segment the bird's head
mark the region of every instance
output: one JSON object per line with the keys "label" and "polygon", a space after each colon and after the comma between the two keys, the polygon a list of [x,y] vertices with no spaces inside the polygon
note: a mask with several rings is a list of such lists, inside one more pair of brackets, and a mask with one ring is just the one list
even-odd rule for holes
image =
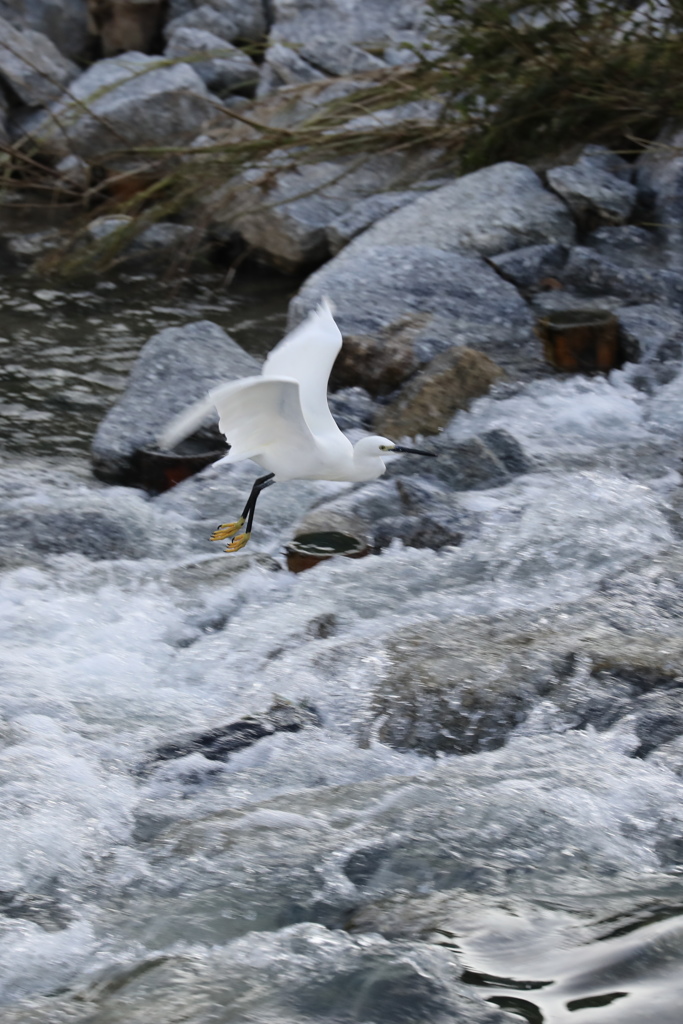
{"label": "bird's head", "polygon": [[355,444],[354,449],[355,455],[364,458],[375,456],[381,458],[389,454],[413,454],[425,456],[434,457],[436,453],[400,446],[388,439],[381,436],[373,435],[363,438]]}

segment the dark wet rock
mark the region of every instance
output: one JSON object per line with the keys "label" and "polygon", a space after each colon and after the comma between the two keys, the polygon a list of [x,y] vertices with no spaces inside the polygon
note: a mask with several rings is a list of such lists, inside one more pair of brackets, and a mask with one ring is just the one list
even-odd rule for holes
{"label": "dark wet rock", "polygon": [[490,257],[509,250],[543,243],[573,244],[575,235],[574,223],[564,202],[544,188],[539,178],[530,168],[511,162],[503,162],[466,175],[427,194],[408,206],[385,217],[351,243],[349,249],[356,260],[364,249],[385,246],[428,247]]}
{"label": "dark wet rock", "polygon": [[[108,482],[134,482],[136,478],[135,456],[138,451],[154,446],[163,427],[187,406],[204,397],[211,388],[222,381],[232,380],[261,372],[259,364],[219,327],[209,321],[201,321],[178,328],[168,328],[155,335],[146,343],[131,372],[125,393],[99,425],[92,447],[93,468],[97,476]],[[199,435],[200,451],[224,446],[224,440],[217,430],[215,413],[207,421]]]}
{"label": "dark wet rock", "polygon": [[354,243],[309,277],[290,305],[289,326],[299,323],[325,295],[335,304],[335,317],[345,338],[345,348],[332,376],[340,383],[361,385],[372,393],[387,393],[436,355],[460,344],[484,352],[505,369],[538,359],[539,347],[533,335],[531,312],[513,285],[503,280],[480,258],[423,246],[379,246],[352,252]]}
{"label": "dark wet rock", "polygon": [[318,505],[297,525],[294,534],[334,529],[361,539],[371,548],[378,552],[389,546],[394,539],[398,539],[407,547],[439,549],[460,544],[464,536],[476,534],[477,526],[474,517],[463,509],[452,495],[430,480],[398,477],[394,480],[386,480],[361,486],[335,499]]}
{"label": "dark wet rock", "polygon": [[61,96],[67,84],[79,74],[77,66],[61,54],[52,41],[40,32],[29,29],[18,31],[4,18],[0,17],[0,80],[12,89],[21,100],[30,107],[45,106]]}
{"label": "dark wet rock", "polygon": [[159,746],[152,753],[145,767],[148,769],[161,762],[199,753],[209,761],[225,761],[235,752],[245,749],[264,737],[280,732],[298,732],[305,728],[322,724],[317,711],[311,707],[282,702],[275,704],[262,715],[250,717],[208,730],[186,736]]}
{"label": "dark wet rock", "polygon": [[186,27],[180,27],[170,37],[164,55],[175,60],[187,60],[209,89],[220,96],[224,95],[234,90],[254,89],[259,74],[257,66],[244,51],[208,31]]}
{"label": "dark wet rock", "polygon": [[[660,746],[673,740],[683,734],[683,688],[679,688],[666,692],[652,692],[641,697],[637,702],[635,710],[635,728],[640,744],[636,752],[637,756],[645,757]],[[683,679],[678,681],[678,687],[683,687]]]}
{"label": "dark wet rock", "polygon": [[447,425],[456,411],[468,408],[473,400],[486,394],[495,382],[505,375],[503,371],[483,353],[464,347],[449,349],[434,358],[385,406],[380,409],[375,420],[375,427],[378,433],[391,438],[413,437],[419,434],[437,434]]}
{"label": "dark wet rock", "polygon": [[163,65],[158,58],[131,51],[120,56],[98,61],[71,83],[68,95],[54,103],[31,123],[28,133],[40,150],[56,158],[61,158],[72,152],[91,163],[110,167],[131,166],[131,156],[121,156],[122,150],[138,147],[179,146],[189,142],[199,133],[205,121],[216,118],[215,103],[200,77],[188,64]]}
{"label": "dark wet rock", "polygon": [[556,167],[548,171],[546,177],[551,188],[565,200],[576,217],[584,224],[592,219],[613,224],[623,224],[632,213],[637,198],[637,189],[630,181],[631,167],[616,154],[597,146],[588,146],[574,164]]}
{"label": "dark wet rock", "polygon": [[683,316],[680,312],[662,305],[654,304],[644,304],[624,307],[615,311],[619,321],[621,343],[626,358],[631,361],[641,361],[679,359],[683,350]]}
{"label": "dark wet rock", "polygon": [[407,547],[437,550],[449,546],[458,546],[464,538],[462,518],[456,511],[437,508],[430,509],[419,515],[389,516],[377,522],[374,529],[374,543],[376,550],[381,550],[388,546],[394,539],[398,539]]}
{"label": "dark wet rock", "polygon": [[595,251],[586,247],[577,246],[572,249],[561,275],[562,283],[583,295],[609,295],[627,300],[634,304],[659,302],[679,308],[683,307],[683,283],[679,274],[671,270],[647,267],[636,268],[624,267],[605,258]]}
{"label": "dark wet rock", "polygon": [[376,407],[371,397],[365,389],[360,387],[347,387],[329,395],[329,406],[335,420],[342,431],[360,428],[369,430],[372,424]]}
{"label": "dark wet rock", "polygon": [[212,0],[204,5],[198,0],[170,0],[168,6],[167,23],[163,33],[167,39],[180,28],[194,28],[212,32],[229,42],[239,40],[247,42],[259,40],[266,35],[267,27],[266,5],[263,0]]}
{"label": "dark wet rock", "polygon": [[361,199],[330,222],[326,229],[326,233],[330,251],[333,256],[359,234],[381,218],[415,200],[420,193],[412,190],[397,192],[387,192]]}
{"label": "dark wet rock", "polygon": [[594,250],[607,260],[618,265],[632,267],[637,269],[646,266],[656,267],[664,265],[664,257],[660,243],[653,231],[634,225],[622,225],[620,226],[602,226],[591,232],[586,239],[586,246]]}
{"label": "dark wet rock", "polygon": [[547,243],[539,245],[529,246],[489,257],[489,262],[503,278],[521,289],[536,289],[542,286],[547,280],[556,278],[564,266],[567,256],[567,247],[557,243]]}
{"label": "dark wet rock", "polygon": [[405,455],[387,467],[387,476],[392,477],[415,475],[435,480],[450,490],[459,491],[486,489],[501,486],[509,482],[514,475],[495,451],[483,439],[476,437],[460,442],[453,442],[441,437],[430,438],[424,447],[437,453],[437,458],[429,459],[418,456]]}
{"label": "dark wet rock", "polygon": [[479,434],[480,439],[498,458],[510,473],[516,475],[530,472],[533,468],[533,462],[526,454],[516,438],[501,427]]}

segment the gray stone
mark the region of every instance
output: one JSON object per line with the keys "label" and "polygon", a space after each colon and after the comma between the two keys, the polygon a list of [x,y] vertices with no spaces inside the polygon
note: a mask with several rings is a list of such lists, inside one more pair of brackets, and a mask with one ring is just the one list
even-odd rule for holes
{"label": "gray stone", "polygon": [[[290,305],[290,325],[294,326],[326,295],[335,303],[335,315],[344,336],[375,339],[376,348],[393,326],[407,328],[409,348],[402,346],[401,364],[406,367],[405,377],[439,353],[456,345],[465,345],[484,352],[505,369],[516,367],[521,356],[526,359],[532,345],[535,353],[537,346],[533,339],[531,313],[513,285],[501,279],[483,260],[455,252],[446,252],[424,245],[367,247],[354,252],[354,241],[336,257],[309,277]],[[358,366],[358,378],[343,383],[364,385],[371,392],[378,384],[364,382],[375,370],[365,362]]]}
{"label": "gray stone", "polygon": [[[180,28],[171,35],[165,51],[166,56],[173,59],[186,60],[210,89],[219,95],[223,95],[235,89],[254,88],[259,74],[258,68],[246,53],[211,32],[186,27]],[[202,55],[206,55],[206,59],[202,59]]]}
{"label": "gray stone", "polygon": [[65,86],[79,74],[77,66],[62,55],[51,40],[40,32],[28,29],[22,32],[17,30],[4,18],[0,18],[0,77],[27,105],[37,107],[44,106],[62,96]]}
{"label": "gray stone", "polygon": [[449,251],[458,251],[488,256],[530,245],[551,242],[569,245],[574,241],[575,228],[567,207],[559,198],[544,189],[539,178],[530,168],[511,162],[504,162],[474,172],[431,192],[379,221],[352,242],[347,251],[352,250],[355,258],[365,247],[426,245]]}
{"label": "gray stone", "polygon": [[636,225],[609,226],[605,225],[588,234],[585,245],[613,263],[634,268],[641,268],[645,266],[657,267],[665,265],[665,259],[656,235],[651,231]]}
{"label": "gray stone", "polygon": [[406,187],[429,171],[438,154],[425,148],[418,152],[368,155],[360,164],[356,155],[316,163],[300,162],[288,151],[273,151],[261,165],[247,169],[226,187],[224,200],[220,204],[215,196],[209,200],[215,225],[225,225],[241,234],[243,238],[262,259],[287,272],[322,262],[328,255],[327,227],[354,202],[396,185]]}
{"label": "gray stone", "polygon": [[683,281],[675,271],[648,267],[635,268],[621,266],[606,259],[592,249],[576,246],[571,251],[566,264],[560,276],[562,283],[584,295],[610,295],[628,300],[634,304],[660,302],[680,308],[683,304]]}
{"label": "gray stone", "polygon": [[503,371],[485,355],[465,346],[449,349],[435,357],[414,377],[405,386],[390,403],[379,410],[375,422],[377,433],[390,437],[415,436],[419,434],[437,434],[448,424],[456,411],[468,408],[472,400],[487,394],[492,385],[504,375]]}
{"label": "gray stone", "polygon": [[[98,476],[110,482],[126,482],[131,474],[136,451],[155,445],[160,431],[171,419],[189,405],[205,396],[208,390],[219,383],[260,372],[259,364],[219,327],[208,321],[201,321],[179,328],[168,328],[155,335],[146,343],[131,372],[126,390],[98,427],[92,448],[93,467]],[[211,439],[219,436],[215,427],[207,434]]]}
{"label": "gray stone", "polygon": [[60,158],[72,152],[91,163],[110,167],[129,166],[135,159],[124,154],[127,149],[135,147],[177,146],[190,141],[198,134],[204,121],[215,116],[214,101],[199,76],[185,63],[167,66],[158,58],[132,52],[120,56],[99,61],[70,85],[70,97],[56,102],[33,123],[29,134],[41,150]]}
{"label": "gray stone", "polygon": [[354,237],[388,214],[414,201],[421,193],[413,190],[397,192],[388,192],[370,196],[355,203],[348,209],[332,220],[325,230],[330,251],[334,256]]}
{"label": "gray stone", "polygon": [[236,40],[251,41],[258,41],[266,35],[267,27],[266,6],[263,0],[209,0],[205,3],[197,3],[192,0],[171,0],[164,35],[167,40],[180,28],[195,28],[213,32],[230,43]]}
{"label": "gray stone", "polygon": [[3,0],[0,4],[0,14],[19,30],[31,29],[46,35],[64,56],[74,59],[83,58],[86,54],[89,40],[87,26],[87,9],[86,0]]}
{"label": "gray stone", "polygon": [[421,0],[297,0],[296,4],[288,0],[272,0],[271,5],[273,22],[270,35],[272,41],[307,44],[312,40],[330,40],[348,44],[417,42],[426,25],[428,5]]}
{"label": "gray stone", "polygon": [[489,261],[500,274],[504,278],[522,289],[533,289],[542,286],[545,279],[556,277],[566,262],[567,254],[566,246],[555,243],[547,243],[517,249],[490,257]]}
{"label": "gray stone", "polygon": [[613,151],[602,145],[588,144],[583,149],[577,162],[582,166],[592,166],[606,173],[617,177],[626,182],[632,182],[634,175],[634,165],[630,163]]}
{"label": "gray stone", "polygon": [[622,224],[629,218],[634,207],[637,195],[637,188],[627,180],[603,169],[598,162],[582,155],[575,164],[561,166],[548,170],[546,175],[548,183],[553,190],[565,200],[575,215],[585,221],[589,214],[611,224]]}
{"label": "gray stone", "polygon": [[630,361],[678,359],[683,352],[683,317],[681,313],[661,305],[651,304],[645,304],[625,307],[616,310],[624,353]]}
{"label": "gray stone", "polygon": [[327,38],[313,40],[300,48],[298,52],[302,58],[328,75],[336,76],[361,74],[365,72],[386,69],[386,62],[368,52],[360,47]]}
{"label": "gray stone", "polygon": [[325,79],[325,75],[302,57],[293,49],[280,43],[276,43],[268,47],[264,61],[261,67],[259,83],[256,91],[257,97],[264,97],[285,85],[297,85]]}

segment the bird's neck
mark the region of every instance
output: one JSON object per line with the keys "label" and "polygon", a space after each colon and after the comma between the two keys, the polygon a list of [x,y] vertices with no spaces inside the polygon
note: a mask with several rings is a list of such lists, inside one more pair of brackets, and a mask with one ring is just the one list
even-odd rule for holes
{"label": "bird's neck", "polygon": [[384,462],[379,456],[373,455],[365,455],[354,451],[353,464],[353,470],[354,474],[352,482],[362,482],[376,479],[384,473],[386,468]]}

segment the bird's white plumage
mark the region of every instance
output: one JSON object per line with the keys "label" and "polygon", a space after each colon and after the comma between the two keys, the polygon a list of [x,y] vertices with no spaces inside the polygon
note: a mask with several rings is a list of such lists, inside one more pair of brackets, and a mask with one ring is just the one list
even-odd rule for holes
{"label": "bird's white plumage", "polygon": [[328,407],[327,388],[331,369],[342,344],[342,336],[333,318],[331,304],[325,301],[276,346],[265,361],[262,374],[222,384],[212,390],[207,397],[177,416],[166,428],[159,439],[161,446],[170,448],[197,428],[214,405],[219,412],[219,427],[230,446],[230,452],[216,464],[252,459],[280,480],[297,479],[319,479],[349,481],[363,481],[378,478],[385,470],[383,454],[396,447],[384,437],[366,437],[353,446],[339,429]]}
{"label": "bird's white plumage", "polygon": [[342,335],[333,318],[331,305],[325,298],[317,308],[273,349],[266,360],[261,375],[266,378],[291,378],[299,382],[302,413],[313,434],[319,436],[330,432],[339,433],[338,428],[329,410],[327,396],[328,381],[335,360],[342,346]]}

